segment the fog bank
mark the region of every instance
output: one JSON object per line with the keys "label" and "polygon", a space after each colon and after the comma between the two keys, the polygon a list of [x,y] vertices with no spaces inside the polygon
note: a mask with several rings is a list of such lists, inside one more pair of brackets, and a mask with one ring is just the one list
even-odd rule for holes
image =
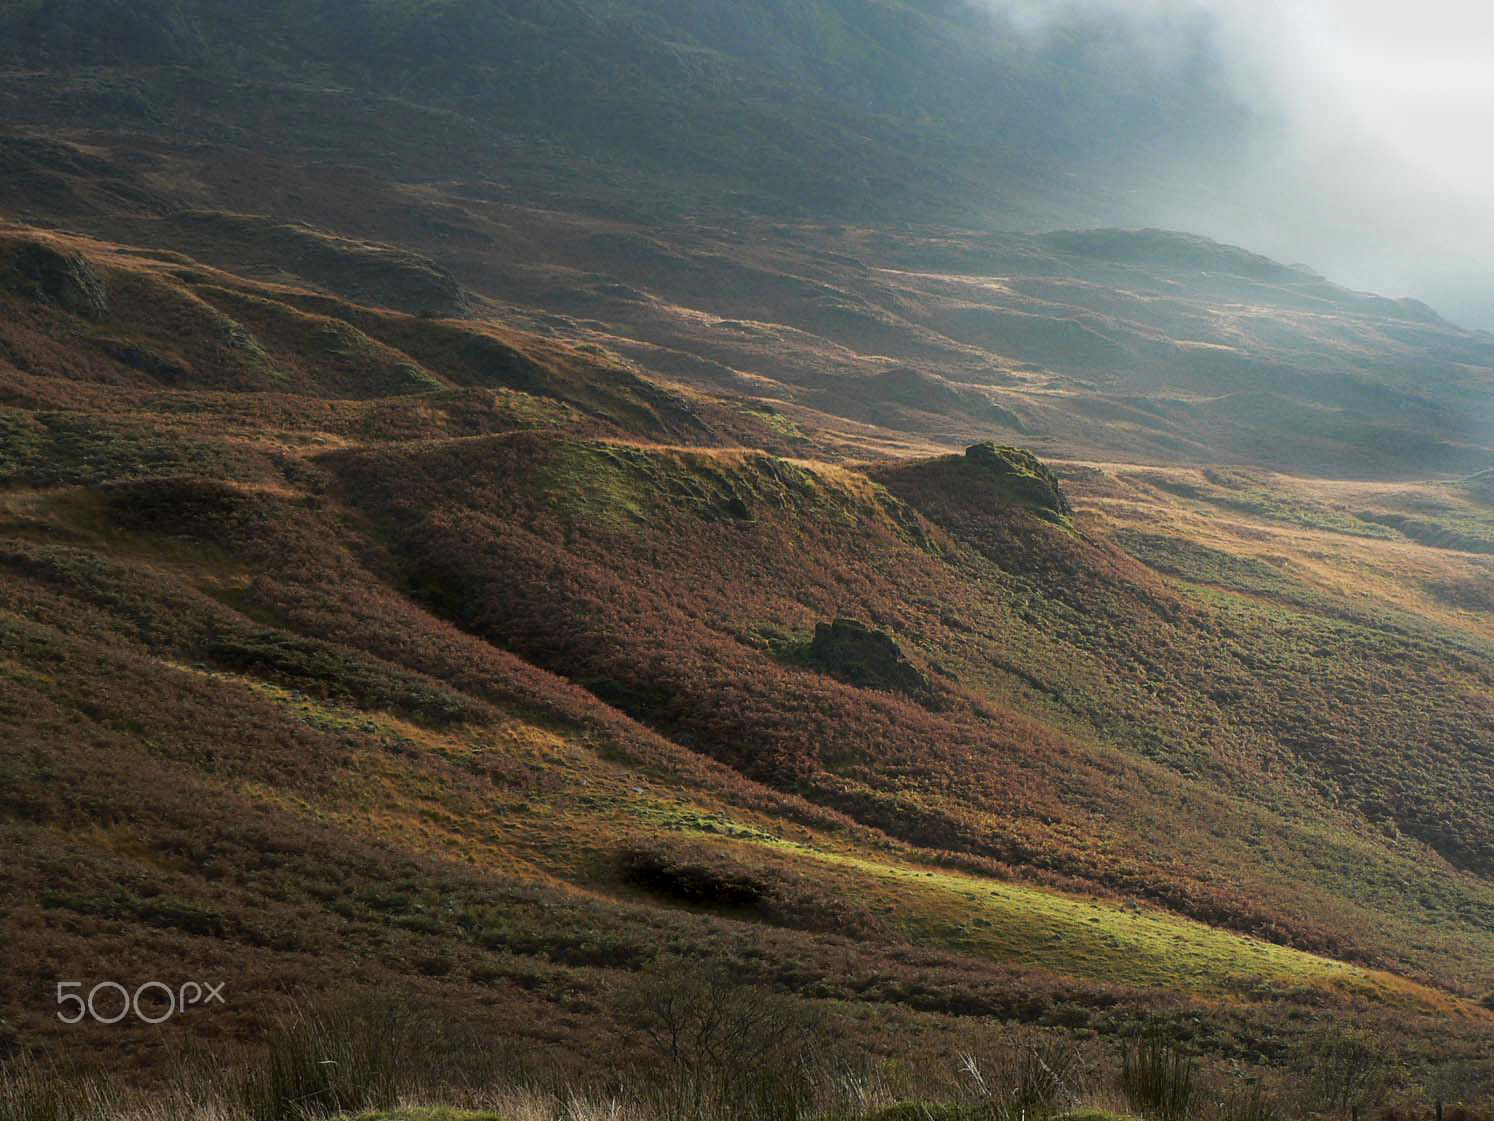
{"label": "fog bank", "polygon": [[1189,229],[1291,261],[1309,264],[1338,282],[1395,296],[1415,295],[1465,324],[1494,329],[1494,149],[1494,7],[1462,0],[1426,0],[1416,5],[1376,0],[985,0],[1016,33],[1041,39],[1101,21],[1122,26],[1162,66],[1194,67],[1200,33],[1207,42],[1211,82],[1224,83],[1253,116],[1255,126],[1227,153],[1177,150],[1163,185],[1128,201],[1128,221]]}

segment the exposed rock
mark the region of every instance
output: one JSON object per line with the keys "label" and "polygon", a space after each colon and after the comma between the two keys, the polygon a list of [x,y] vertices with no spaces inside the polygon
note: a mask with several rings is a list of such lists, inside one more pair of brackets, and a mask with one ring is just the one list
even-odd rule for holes
{"label": "exposed rock", "polygon": [[838,619],[832,622],[818,624],[809,651],[809,660],[818,668],[848,683],[861,687],[918,695],[929,691],[929,682],[904,656],[896,641],[887,633],[852,619]]}
{"label": "exposed rock", "polygon": [[1012,447],[998,447],[990,442],[970,446],[965,453],[967,460],[982,467],[1001,481],[1003,491],[1022,502],[1062,518],[1066,518],[1073,513],[1055,474],[1032,453],[1024,449]]}
{"label": "exposed rock", "polygon": [[52,304],[70,312],[95,321],[103,320],[108,314],[107,287],[102,277],[82,254],[64,251],[42,241],[32,241],[21,244],[10,260],[13,286],[25,296],[38,302]]}

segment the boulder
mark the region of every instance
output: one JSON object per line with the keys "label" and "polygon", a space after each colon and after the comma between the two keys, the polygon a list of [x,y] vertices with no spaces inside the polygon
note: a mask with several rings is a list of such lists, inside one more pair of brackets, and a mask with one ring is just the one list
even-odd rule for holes
{"label": "boulder", "polygon": [[1063,493],[1056,475],[1032,453],[1024,449],[1012,447],[1000,447],[988,442],[970,446],[965,454],[968,461],[989,473],[998,481],[1002,492],[1017,501],[1060,518],[1068,518],[1073,510]]}
{"label": "boulder", "polygon": [[67,252],[43,241],[30,241],[21,245],[11,258],[9,270],[14,288],[24,296],[37,302],[50,304],[90,320],[99,321],[108,316],[107,287],[103,278],[85,257],[75,252]]}
{"label": "boulder", "polygon": [[920,696],[929,690],[929,681],[907,660],[891,635],[853,619],[837,619],[832,622],[818,624],[809,649],[809,660],[813,665],[832,676],[857,686]]}

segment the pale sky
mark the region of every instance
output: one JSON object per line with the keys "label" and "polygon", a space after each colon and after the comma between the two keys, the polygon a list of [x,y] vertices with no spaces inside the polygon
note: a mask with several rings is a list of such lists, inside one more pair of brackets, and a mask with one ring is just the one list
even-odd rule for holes
{"label": "pale sky", "polygon": [[[1247,6],[1220,1],[1212,6],[1227,11],[1229,34],[1240,38],[1247,65],[1258,67],[1284,84],[1281,92],[1318,95],[1324,116],[1346,114],[1367,136],[1380,140],[1402,159],[1421,166],[1429,178],[1461,191],[1487,193],[1494,162],[1489,133],[1494,129],[1494,3],[1465,0],[1298,0],[1268,0]],[[1274,52],[1271,39],[1250,28],[1265,14],[1282,33]],[[1314,105],[1296,106],[1296,119],[1309,130],[1317,123]],[[1294,90],[1288,75],[1298,74]]]}
{"label": "pale sky", "polygon": [[1155,200],[1156,224],[1189,228],[1318,269],[1334,280],[1394,296],[1419,295],[1458,321],[1494,330],[1494,0],[988,0],[1039,32],[1045,21],[1093,12],[1123,13],[1143,23],[1143,34],[1167,41],[1169,20],[1202,13],[1214,19],[1220,64],[1242,100],[1279,125],[1263,134],[1236,175],[1205,196]]}

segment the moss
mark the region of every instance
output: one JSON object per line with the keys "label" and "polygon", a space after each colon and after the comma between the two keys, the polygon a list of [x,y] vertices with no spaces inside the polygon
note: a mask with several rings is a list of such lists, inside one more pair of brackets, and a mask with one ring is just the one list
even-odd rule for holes
{"label": "moss", "polygon": [[811,443],[810,439],[798,424],[775,407],[768,404],[753,404],[744,411],[763,423],[773,432],[793,442]]}
{"label": "moss", "polygon": [[34,301],[53,305],[86,319],[100,321],[106,318],[109,312],[108,289],[103,277],[83,255],[66,251],[44,241],[26,241],[14,250],[8,263],[8,286]]}
{"label": "moss", "polygon": [[1000,489],[1007,496],[1059,520],[1066,520],[1073,512],[1055,474],[1032,453],[1024,449],[1012,447],[998,447],[990,442],[970,446],[965,453],[968,461],[980,467],[1000,482]]}
{"label": "moss", "polygon": [[645,449],[626,445],[573,442],[562,445],[535,476],[534,486],[545,504],[576,519],[614,529],[647,525],[675,511],[713,522],[748,523],[766,512],[795,508],[855,521],[855,499],[828,486],[815,472],[790,461],[760,454],[736,457],[662,449]]}
{"label": "moss", "polygon": [[646,521],[650,498],[647,482],[648,457],[639,451],[602,445],[566,444],[545,466],[536,480],[540,496],[546,504],[575,518],[613,528]]}

